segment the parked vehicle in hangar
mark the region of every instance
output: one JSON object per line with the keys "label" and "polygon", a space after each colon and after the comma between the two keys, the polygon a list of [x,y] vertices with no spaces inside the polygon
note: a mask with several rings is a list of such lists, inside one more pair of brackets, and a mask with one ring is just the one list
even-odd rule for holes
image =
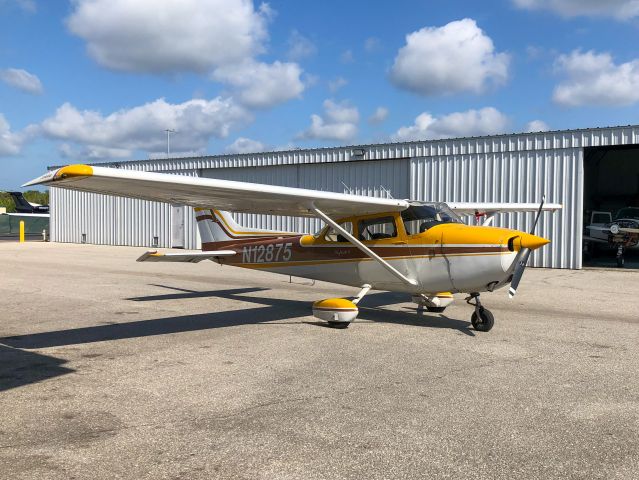
{"label": "parked vehicle in hangar", "polygon": [[594,254],[598,245],[605,245],[610,248],[616,249],[617,252],[616,256],[617,266],[621,268],[625,265],[624,253],[626,249],[636,247],[639,243],[639,207],[624,207],[619,210],[613,221],[611,212],[592,211],[590,224],[585,228],[589,231],[584,237],[584,248],[586,253],[590,255]]}

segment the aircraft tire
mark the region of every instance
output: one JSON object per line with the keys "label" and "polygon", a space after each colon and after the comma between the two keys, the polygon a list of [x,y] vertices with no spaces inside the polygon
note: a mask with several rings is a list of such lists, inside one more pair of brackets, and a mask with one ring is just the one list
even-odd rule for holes
{"label": "aircraft tire", "polygon": [[473,313],[471,317],[471,322],[475,330],[483,332],[488,332],[493,328],[494,324],[494,317],[492,313],[487,309],[483,307],[479,307],[479,310]]}
{"label": "aircraft tire", "polygon": [[345,329],[349,327],[350,322],[340,322],[328,321],[328,325],[332,328],[339,329]]}
{"label": "aircraft tire", "polygon": [[445,307],[434,307],[426,306],[427,311],[429,312],[438,313],[442,313],[447,308]]}

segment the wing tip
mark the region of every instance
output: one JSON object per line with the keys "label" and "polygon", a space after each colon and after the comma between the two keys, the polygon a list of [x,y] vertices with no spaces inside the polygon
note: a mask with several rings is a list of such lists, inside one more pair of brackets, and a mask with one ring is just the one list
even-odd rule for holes
{"label": "wing tip", "polygon": [[160,253],[159,254],[157,250],[149,250],[151,251],[147,251],[135,260],[138,262],[142,262],[146,261],[150,258],[155,257],[160,257],[164,255]]}
{"label": "wing tip", "polygon": [[23,184],[22,187],[44,184],[48,184],[57,181],[69,178],[93,176],[94,171],[92,166],[84,164],[72,164],[60,168],[54,171],[50,171],[39,177]]}

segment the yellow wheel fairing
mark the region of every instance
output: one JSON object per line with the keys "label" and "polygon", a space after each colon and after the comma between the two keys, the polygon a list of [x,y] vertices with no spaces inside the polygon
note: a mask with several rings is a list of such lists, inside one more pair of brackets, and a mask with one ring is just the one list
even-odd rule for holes
{"label": "yellow wheel fairing", "polygon": [[357,306],[351,301],[343,298],[331,298],[317,301],[313,303],[313,309],[334,310],[344,310],[348,311],[357,310]]}
{"label": "yellow wheel fairing", "polygon": [[313,316],[321,320],[326,321],[332,324],[339,324],[346,325],[354,320],[357,316],[359,311],[357,307],[352,301],[342,298],[332,298],[314,302],[312,308]]}

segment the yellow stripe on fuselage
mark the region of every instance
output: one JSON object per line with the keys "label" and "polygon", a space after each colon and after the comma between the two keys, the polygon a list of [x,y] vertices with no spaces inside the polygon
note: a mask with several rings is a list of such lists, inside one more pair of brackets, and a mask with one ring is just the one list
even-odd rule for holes
{"label": "yellow stripe on fuselage", "polygon": [[[272,236],[283,235],[287,232],[267,231],[237,231],[232,228],[225,219],[223,215],[217,210],[213,210],[214,213],[217,219],[221,221],[230,232],[236,235],[267,235]],[[294,233],[289,233],[289,235],[299,235]]]}

